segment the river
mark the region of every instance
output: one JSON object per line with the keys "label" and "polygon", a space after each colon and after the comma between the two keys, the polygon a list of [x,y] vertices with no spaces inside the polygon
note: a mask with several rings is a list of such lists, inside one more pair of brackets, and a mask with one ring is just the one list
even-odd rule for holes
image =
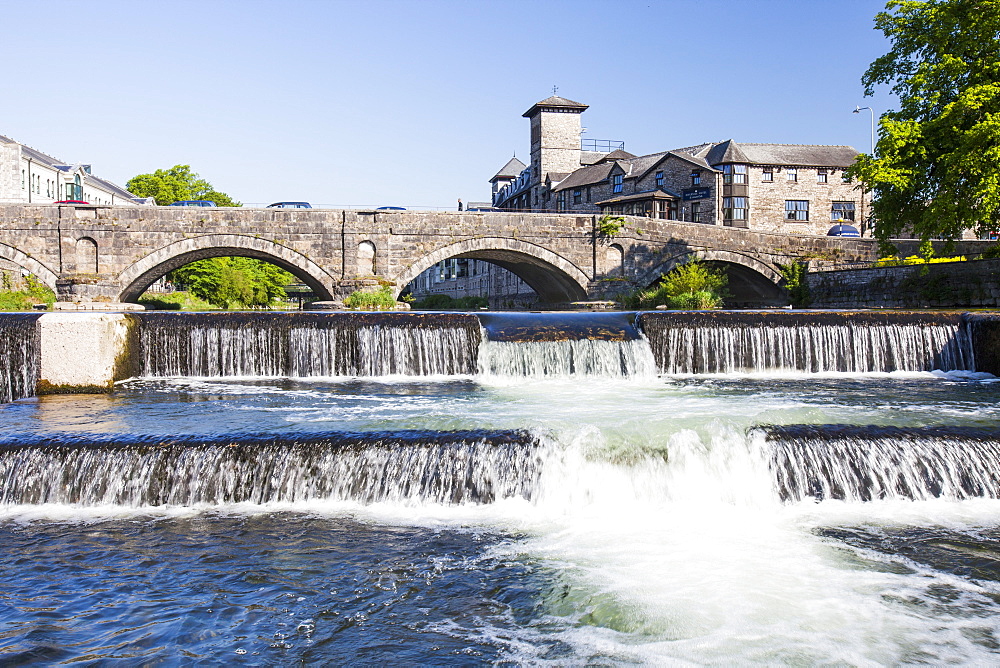
{"label": "river", "polygon": [[411,331],[363,315],[360,328],[330,336],[318,315],[266,327],[277,339],[249,330],[246,318],[143,315],[142,372],[109,394],[28,397],[0,405],[0,658],[4,663],[411,664],[807,664],[994,663],[1000,641],[1000,381],[976,368],[955,324],[802,321],[784,333],[765,332],[745,314],[723,323],[656,324],[656,314],[637,324],[631,315],[565,317],[491,314],[470,326],[449,321]]}

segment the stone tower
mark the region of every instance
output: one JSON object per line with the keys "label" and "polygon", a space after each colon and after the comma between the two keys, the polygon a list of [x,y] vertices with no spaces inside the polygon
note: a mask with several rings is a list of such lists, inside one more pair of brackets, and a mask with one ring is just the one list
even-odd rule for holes
{"label": "stone tower", "polygon": [[560,174],[559,178],[581,168],[581,121],[580,116],[589,106],[557,96],[552,96],[533,105],[523,116],[530,120],[531,141],[530,146],[530,158],[532,170],[531,183],[536,184],[543,182],[548,174]]}

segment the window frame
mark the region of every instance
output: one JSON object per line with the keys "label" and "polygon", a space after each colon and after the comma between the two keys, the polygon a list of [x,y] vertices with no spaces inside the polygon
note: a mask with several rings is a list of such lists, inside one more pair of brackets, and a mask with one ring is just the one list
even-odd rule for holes
{"label": "window frame", "polygon": [[623,187],[624,173],[611,174],[610,180],[612,187],[612,192],[616,194],[623,192]]}
{"label": "window frame", "polygon": [[785,167],[786,177],[787,182],[798,182],[798,178],[797,167]]}
{"label": "window frame", "polygon": [[[723,217],[725,221],[748,221],[749,199],[747,196],[725,196],[723,199]],[[736,212],[742,212],[742,216],[738,216]],[[736,206],[739,204],[743,206]]]}
{"label": "window frame", "polygon": [[789,222],[809,222],[809,200],[785,200],[785,215],[784,219]]}
{"label": "window frame", "polygon": [[[831,201],[831,221],[836,222],[841,220],[854,222],[856,219],[856,203],[852,201],[837,200],[839,201]],[[838,205],[849,205],[849,208],[838,208]],[[848,217],[843,215],[845,212],[849,212],[850,216]],[[838,217],[838,211],[841,215]]]}

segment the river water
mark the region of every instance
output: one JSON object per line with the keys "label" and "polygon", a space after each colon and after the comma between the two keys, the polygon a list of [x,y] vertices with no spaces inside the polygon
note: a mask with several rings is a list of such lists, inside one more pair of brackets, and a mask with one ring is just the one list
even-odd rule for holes
{"label": "river water", "polygon": [[[921,361],[865,352],[867,363],[832,361],[851,370],[814,370],[775,360],[778,348],[798,356],[811,345],[801,331],[763,351],[707,355],[691,337],[673,336],[690,363],[666,360],[663,329],[621,326],[587,330],[587,338],[524,334],[534,322],[484,320],[474,362],[418,354],[421,373],[378,374],[372,363],[349,374],[301,374],[214,375],[203,342],[234,357],[226,337],[186,324],[181,336],[198,351],[199,376],[177,374],[178,357],[153,364],[109,395],[29,397],[0,406],[0,660],[5,663],[242,664],[411,663],[438,664],[805,664],[994,663],[1000,650],[1000,465],[1000,381],[976,371],[961,345],[945,355],[940,331],[869,332],[863,341],[930,341]],[[290,333],[295,346],[319,346],[314,329]],[[414,344],[365,330],[397,352]],[[467,345],[453,327],[441,354]]]}

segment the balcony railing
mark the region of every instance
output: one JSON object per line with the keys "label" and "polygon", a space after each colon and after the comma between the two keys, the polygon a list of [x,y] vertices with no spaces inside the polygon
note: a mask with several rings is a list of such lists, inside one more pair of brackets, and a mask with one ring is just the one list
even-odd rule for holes
{"label": "balcony railing", "polygon": [[581,139],[581,150],[586,151],[591,151],[605,153],[609,153],[618,150],[624,150],[625,145],[624,141],[589,139]]}

